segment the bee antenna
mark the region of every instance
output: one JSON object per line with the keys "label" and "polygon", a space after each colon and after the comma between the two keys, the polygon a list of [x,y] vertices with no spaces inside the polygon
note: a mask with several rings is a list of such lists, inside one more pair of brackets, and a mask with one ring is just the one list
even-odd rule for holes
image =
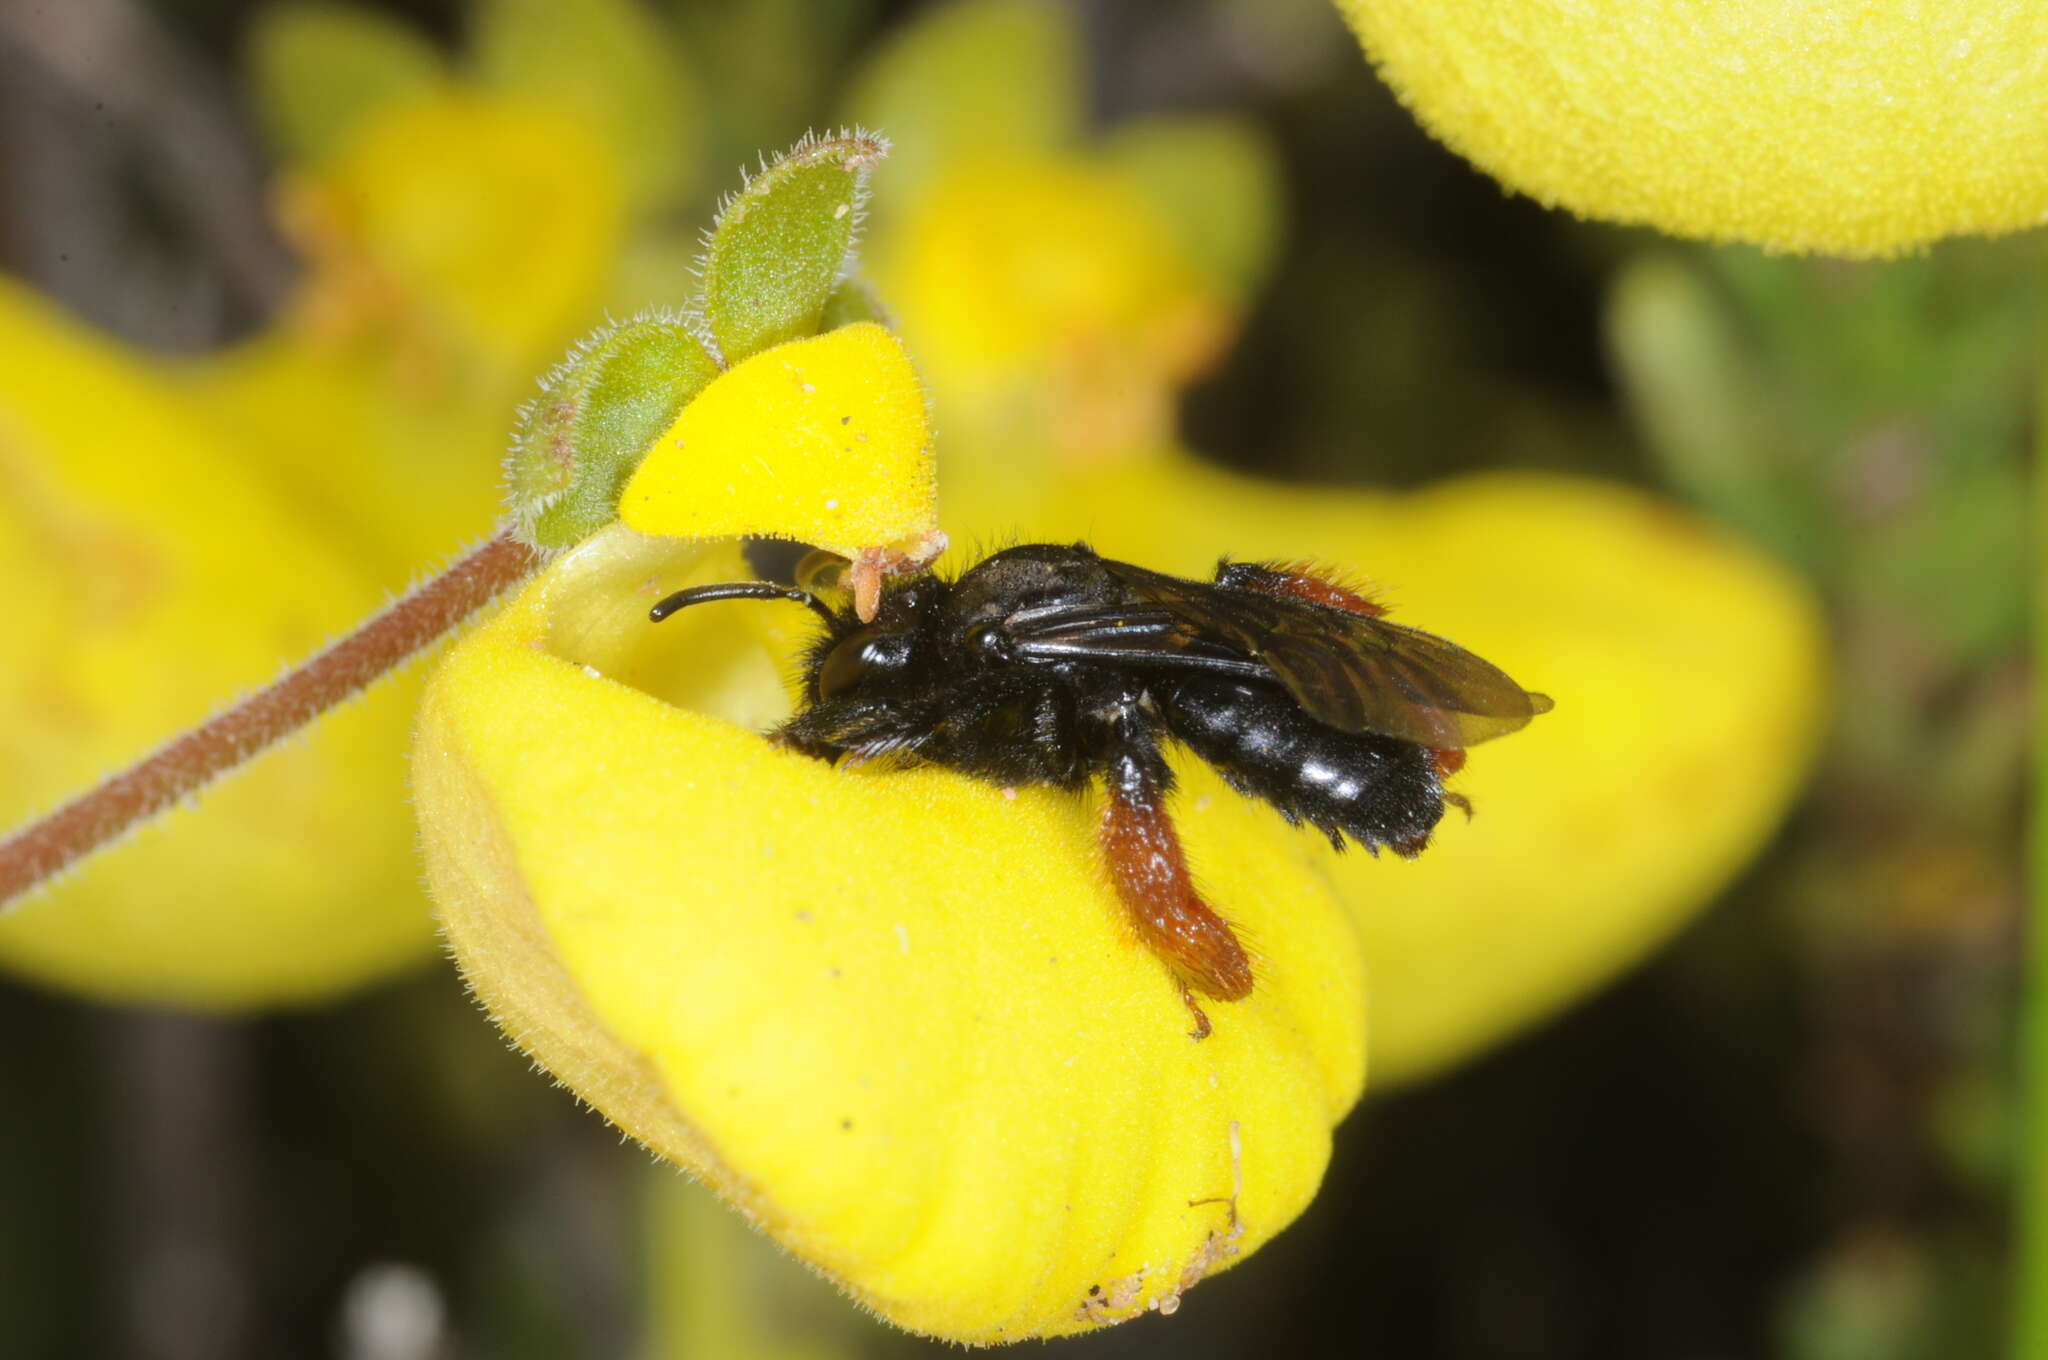
{"label": "bee antenna", "polygon": [[819,614],[829,625],[837,622],[832,609],[815,595],[805,590],[766,582],[731,582],[690,587],[670,595],[659,602],[649,612],[650,621],[657,623],[686,607],[706,602],[729,599],[784,600],[803,604]]}

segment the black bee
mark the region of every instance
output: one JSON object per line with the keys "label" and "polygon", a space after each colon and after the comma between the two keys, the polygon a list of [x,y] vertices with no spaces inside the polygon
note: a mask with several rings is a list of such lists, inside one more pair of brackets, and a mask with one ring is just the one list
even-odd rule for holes
{"label": "black bee", "polygon": [[1340,851],[1346,839],[1411,858],[1424,848],[1447,803],[1466,806],[1442,784],[1463,763],[1465,747],[1519,729],[1552,705],[1479,657],[1433,635],[1386,621],[1379,605],[1303,566],[1222,561],[1213,583],[1182,579],[1100,556],[1086,545],[1036,545],[1001,550],[951,581],[927,573],[890,584],[871,623],[803,588],[758,581],[696,586],[666,597],[650,613],[657,622],[692,604],[736,598],[800,601],[821,615],[826,630],[807,656],[804,707],[775,733],[781,742],[827,761],[889,757],[936,763],[1003,785],[1044,784],[1075,791],[1098,779],[1108,793],[1101,837],[1113,881],[1140,937],[1175,972],[1202,1038],[1210,1025],[1188,989],[1231,1002],[1253,990],[1252,966],[1231,929],[1197,894],[1164,802],[1174,780],[1161,748],[1171,738],[1217,768],[1231,786],[1323,831]]}

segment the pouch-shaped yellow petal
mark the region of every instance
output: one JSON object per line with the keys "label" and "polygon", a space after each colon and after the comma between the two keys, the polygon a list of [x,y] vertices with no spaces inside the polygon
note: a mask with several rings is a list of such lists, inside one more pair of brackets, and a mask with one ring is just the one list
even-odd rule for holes
{"label": "pouch-shaped yellow petal", "polygon": [[[1069,478],[1021,531],[1028,539],[1090,538],[1100,551],[1197,577],[1211,574],[1217,557],[1320,561],[1371,587],[1397,620],[1456,640],[1556,702],[1525,730],[1475,748],[1449,786],[1471,797],[1476,815],[1446,814],[1429,849],[1414,861],[1334,853],[1313,834],[1288,833],[1296,853],[1321,865],[1365,934],[1373,993],[1372,1068],[1376,1085],[1435,1072],[1560,1008],[1640,958],[1713,898],[1777,825],[1808,769],[1824,715],[1825,639],[1816,604],[1798,578],[1737,538],[1671,503],[1615,485],[1556,476],[1502,475],[1460,480],[1407,496],[1290,486],[1232,475],[1179,456]],[[964,538],[1018,532],[996,506],[960,506],[950,526]]]}
{"label": "pouch-shaped yellow petal", "polygon": [[[6,582],[8,643],[0,648],[0,827],[37,815],[214,712],[224,697],[257,687],[383,602],[383,592],[325,532],[255,484],[177,395],[13,285],[0,282],[0,344],[8,374],[0,395],[0,579]],[[404,734],[414,687],[390,681],[214,788],[197,805],[178,807],[0,917],[0,964],[99,997],[222,1008],[323,998],[427,955],[433,948],[431,916],[414,880],[402,787]]]}
{"label": "pouch-shaped yellow petal", "polygon": [[1709,6],[1680,0],[1568,4],[1540,0],[1450,6],[1425,0],[1337,0],[1382,74],[1428,130],[1508,186],[1579,214],[1656,227],[1675,234],[1848,255],[1892,255],[1951,234],[2007,231],[2036,225],[2048,208],[2048,7],[2011,0],[1865,0],[1852,6],[1786,2]]}
{"label": "pouch-shaped yellow petal", "polygon": [[766,654],[735,643],[735,612],[789,608],[751,603],[699,607],[656,629],[643,618],[659,593],[734,569],[614,527],[569,553],[450,654],[429,685],[415,752],[415,790],[429,874],[458,962],[508,1033],[630,1133],[708,1180],[775,1237],[893,1322],[925,1333],[980,1343],[1085,1330],[1160,1306],[1285,1226],[1318,1185],[1333,1125],[1360,1093],[1364,1047],[1363,967],[1354,922],[1334,904],[1323,870],[1205,769],[1185,768],[1178,816],[1194,867],[1254,952],[1258,982],[1247,1001],[1210,1005],[1214,1034],[1195,1042],[1179,992],[1160,961],[1135,943],[1099,865],[1091,800],[1041,789],[1004,790],[939,769],[839,769],[780,748],[719,716],[670,703],[759,703]]}
{"label": "pouch-shaped yellow petal", "polygon": [[686,405],[628,483],[620,503],[620,519],[642,533],[690,539],[759,535],[792,538],[847,555],[925,533],[935,527],[935,502],[925,397],[916,372],[896,336],[876,323],[862,322],[765,350],[722,374]]}

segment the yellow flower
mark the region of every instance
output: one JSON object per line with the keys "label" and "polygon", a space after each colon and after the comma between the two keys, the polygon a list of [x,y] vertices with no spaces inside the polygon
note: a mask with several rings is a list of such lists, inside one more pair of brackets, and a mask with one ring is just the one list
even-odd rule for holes
{"label": "yellow flower", "polygon": [[[1462,782],[1481,812],[1418,864],[1340,855],[1184,758],[1176,814],[1206,893],[1255,947],[1259,981],[1248,1000],[1212,1007],[1215,1033],[1195,1044],[1172,979],[1134,939],[1100,865],[1093,800],[1041,788],[1003,789],[942,769],[835,769],[758,737],[790,704],[776,682],[809,632],[802,612],[761,605],[690,612],[656,630],[645,611],[681,585],[744,575],[736,553],[610,528],[565,555],[445,659],[424,702],[413,769],[430,880],[471,985],[523,1047],[635,1137],[704,1178],[777,1239],[898,1325],[970,1343],[1081,1331],[1161,1306],[1261,1244],[1305,1206],[1366,1075],[1368,977],[1394,977],[1374,1048],[1403,1076],[1468,1052],[1634,958],[1750,853],[1795,785],[1814,732],[1820,649],[1810,607],[1778,570],[1678,512],[1632,493],[1553,478],[1486,479],[1407,498],[1281,489],[1160,457],[1065,480],[1060,512],[1030,526],[1052,537],[1094,518],[1104,550],[1195,573],[1214,550],[1370,560],[1413,620],[1446,629],[1582,706],[1570,721],[1476,753]],[[831,439],[837,405],[789,405],[788,370],[801,361],[821,392],[858,385],[874,351],[798,340],[721,376],[701,397],[723,442],[745,448],[747,429],[796,424],[792,451]],[[755,489],[736,482],[692,532],[748,530],[830,491],[828,464],[784,456]],[[920,451],[862,491],[879,506],[924,487]],[[902,457],[924,446],[914,425],[875,451]],[[911,532],[907,518],[873,521],[877,532]]]}
{"label": "yellow flower", "polygon": [[1327,1162],[1330,1126],[1357,1099],[1364,1073],[1364,965],[1354,930],[1311,861],[1268,832],[1271,816],[1192,769],[1182,828],[1213,892],[1260,950],[1262,985],[1195,1045],[1178,992],[1152,955],[1134,945],[1096,861],[1093,814],[1078,798],[1042,790],[1004,791],[942,770],[855,774],[776,748],[745,728],[781,713],[761,699],[783,658],[742,643],[750,609],[647,626],[647,603],[688,580],[731,578],[738,562],[616,528],[573,550],[450,655],[430,686],[414,761],[428,869],[450,938],[477,991],[520,1044],[630,1133],[710,1182],[763,1228],[899,1326],[976,1343],[1085,1330],[1160,1304],[1269,1237],[1305,1206]]}
{"label": "yellow flower", "polygon": [[[256,687],[381,604],[383,592],[344,542],[269,491],[180,395],[134,358],[68,324],[20,287],[0,280],[0,349],[9,359],[0,397],[0,571],[8,583],[9,645],[0,651],[0,825],[24,821],[211,713],[225,697]],[[175,810],[0,919],[0,962],[25,974],[100,997],[222,1007],[322,998],[428,954],[433,928],[413,881],[406,811],[393,795],[403,779],[401,741],[414,687],[394,683],[361,700],[193,806]]]}
{"label": "yellow flower", "polygon": [[1533,0],[1459,6],[1416,0],[1337,0],[1380,72],[1428,130],[1508,186],[1573,212],[1705,239],[1746,241],[1774,249],[1889,257],[1952,234],[2002,232],[2031,227],[2048,215],[2048,8],[2000,0],[1869,0],[1853,5],[1702,5],[1669,0],[1564,5]]}

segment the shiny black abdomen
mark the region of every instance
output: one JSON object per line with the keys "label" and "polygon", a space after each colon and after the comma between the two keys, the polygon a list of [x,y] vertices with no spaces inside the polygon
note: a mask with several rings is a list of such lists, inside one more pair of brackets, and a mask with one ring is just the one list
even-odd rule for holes
{"label": "shiny black abdomen", "polygon": [[1325,832],[1340,849],[1347,835],[1373,853],[1383,844],[1406,856],[1420,852],[1444,807],[1441,777],[1431,752],[1416,743],[1388,737],[1344,732],[1312,719],[1283,690],[1229,680],[1181,679],[1152,689],[1171,734],[1215,768],[1240,792],[1268,801],[1291,822],[1305,821]]}

